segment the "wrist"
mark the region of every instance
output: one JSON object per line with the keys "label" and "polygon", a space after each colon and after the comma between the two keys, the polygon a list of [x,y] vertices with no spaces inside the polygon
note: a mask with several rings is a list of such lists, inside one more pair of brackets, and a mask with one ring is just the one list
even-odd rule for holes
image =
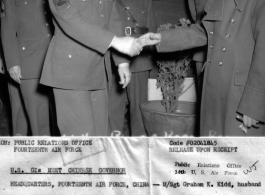
{"label": "wrist", "polygon": [[110,49],[111,47],[115,48],[115,45],[116,47],[118,40],[119,42],[119,38],[116,36],[115,35],[111,42],[109,46]]}
{"label": "wrist", "polygon": [[120,68],[125,67],[129,67],[129,63],[122,63],[117,66]]}

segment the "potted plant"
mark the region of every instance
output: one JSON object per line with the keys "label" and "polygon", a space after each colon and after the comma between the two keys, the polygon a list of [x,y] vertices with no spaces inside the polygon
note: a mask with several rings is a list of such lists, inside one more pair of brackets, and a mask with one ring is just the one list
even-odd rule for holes
{"label": "potted plant", "polygon": [[[185,91],[183,83],[188,71],[190,67],[191,58],[192,54],[189,50],[185,51],[159,54],[158,54],[156,58],[157,64],[159,67],[159,72],[157,78],[157,87],[161,88],[162,93],[163,97],[162,101],[149,101],[141,105],[141,108],[143,116],[144,124],[149,136],[173,136],[194,135],[195,127],[196,108],[196,104],[192,102],[179,101],[179,96]],[[169,23],[162,25],[158,28],[158,32],[174,28],[178,28],[180,26],[186,26],[190,24],[189,20],[181,19],[179,25],[173,25]]]}

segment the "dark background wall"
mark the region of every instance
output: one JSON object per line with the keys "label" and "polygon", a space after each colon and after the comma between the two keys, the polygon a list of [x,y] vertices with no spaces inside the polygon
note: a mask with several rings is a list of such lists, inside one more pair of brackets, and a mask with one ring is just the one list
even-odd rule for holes
{"label": "dark background wall", "polygon": [[156,17],[158,25],[164,24],[167,23],[177,24],[178,20],[181,18],[189,18],[190,20],[190,15],[188,9],[188,0],[153,0],[154,8],[155,9]]}

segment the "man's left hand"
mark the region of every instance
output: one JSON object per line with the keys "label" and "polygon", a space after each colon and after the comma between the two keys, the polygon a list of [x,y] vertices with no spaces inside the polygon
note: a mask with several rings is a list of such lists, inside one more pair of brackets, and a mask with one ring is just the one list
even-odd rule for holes
{"label": "man's left hand", "polygon": [[127,63],[119,65],[118,70],[118,71],[120,78],[120,82],[119,82],[122,86],[124,88],[128,85],[131,79],[131,72],[129,68],[129,64]]}
{"label": "man's left hand", "polygon": [[258,128],[259,127],[258,124],[259,121],[256,120],[249,117],[245,115],[243,115],[243,122],[244,126],[249,128],[253,126]]}
{"label": "man's left hand", "polygon": [[245,127],[249,128],[253,126],[257,128],[259,127],[258,123],[260,122],[256,120],[249,117],[245,115],[243,115],[243,117],[238,115],[237,118],[238,120],[242,121],[242,122],[244,126]]}

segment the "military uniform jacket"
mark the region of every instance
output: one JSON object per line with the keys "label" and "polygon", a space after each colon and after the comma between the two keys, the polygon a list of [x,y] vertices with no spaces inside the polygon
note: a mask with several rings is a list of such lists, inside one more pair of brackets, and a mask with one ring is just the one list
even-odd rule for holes
{"label": "military uniform jacket", "polygon": [[41,72],[46,54],[53,32],[51,16],[49,12],[49,8],[47,0],[4,0],[5,12],[3,13],[1,23],[1,29],[2,41],[4,53],[6,64],[8,70],[14,66],[21,66],[22,79],[29,79],[40,78]]}
{"label": "military uniform jacket", "polygon": [[[207,3],[207,0],[188,0],[188,3],[191,15],[194,22],[199,25],[203,26],[202,21],[203,18],[205,14],[204,8],[206,3]],[[195,48],[194,53],[193,60],[197,62],[205,62],[206,56],[206,52],[207,48],[206,46],[202,46],[204,47]]]}
{"label": "military uniform jacket", "polygon": [[[83,90],[89,90],[102,89],[106,87],[106,72],[105,68],[107,68],[108,75],[110,75],[110,56],[108,49],[111,42],[115,35],[121,35],[121,24],[114,0],[49,0],[50,7],[55,19],[55,34],[49,48],[46,58],[41,79],[41,83],[47,85],[57,88]],[[124,62],[117,58],[116,63],[118,64]]]}
{"label": "military uniform jacket", "polygon": [[[250,1],[242,0],[208,0],[205,9],[206,14],[202,20],[204,28],[199,25],[195,24],[188,28],[182,28],[166,32],[162,32],[162,41],[159,48],[160,51],[164,51],[181,50],[201,46],[207,44],[207,36],[208,38],[208,46],[207,63],[205,67],[204,83],[203,86],[201,112],[201,135],[205,136],[214,135],[240,136],[245,134],[239,128],[240,123],[236,118],[237,114],[240,113],[260,121],[265,121],[265,63],[265,1],[263,0],[254,0]],[[264,135],[264,125],[257,129],[248,129],[249,135]]]}
{"label": "military uniform jacket", "polygon": [[[157,27],[156,23],[155,14],[153,7],[153,5],[152,0],[122,0],[122,1],[128,8],[130,13],[140,26],[149,28],[150,33],[151,32],[156,32]],[[129,59],[131,61],[130,66],[131,73],[132,72],[139,72],[149,70],[151,70],[154,65],[153,61],[151,58],[151,54],[150,47],[146,47],[141,53],[140,55]],[[125,28],[128,27],[134,28],[134,24],[131,18],[128,16],[120,5],[116,5],[118,6],[121,17],[123,26],[123,34],[125,37]],[[142,36],[139,34],[132,34],[132,36],[137,37]]]}

